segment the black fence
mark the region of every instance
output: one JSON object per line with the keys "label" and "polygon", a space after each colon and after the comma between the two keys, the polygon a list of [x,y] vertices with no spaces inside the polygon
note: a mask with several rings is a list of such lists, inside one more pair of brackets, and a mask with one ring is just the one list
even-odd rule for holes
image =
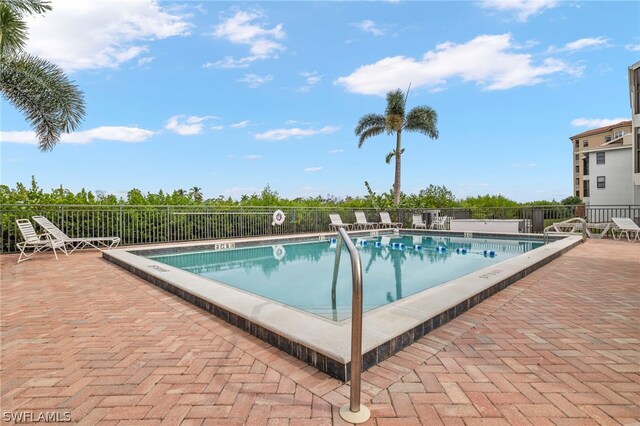
{"label": "black fence", "polygon": [[[16,225],[16,220],[41,215],[46,217],[71,237],[84,237],[119,236],[123,245],[204,240],[303,233],[324,232],[329,230],[329,214],[338,212],[344,222],[355,223],[355,211],[363,211],[370,222],[380,222],[379,210],[335,207],[218,207],[204,206],[52,205],[15,204],[0,206],[2,242],[1,251],[6,253],[17,251],[15,244],[22,240]],[[620,206],[542,206],[479,208],[405,209],[388,209],[392,221],[404,223],[404,227],[411,228],[413,215],[420,214],[427,222],[431,218],[429,211],[437,210],[440,216],[447,216],[454,219],[518,219],[530,221],[530,232],[541,233],[548,224],[579,216],[591,222],[609,222],[611,217],[628,217],[640,224],[640,205]],[[273,212],[280,209],[287,215],[282,225],[273,225]]]}

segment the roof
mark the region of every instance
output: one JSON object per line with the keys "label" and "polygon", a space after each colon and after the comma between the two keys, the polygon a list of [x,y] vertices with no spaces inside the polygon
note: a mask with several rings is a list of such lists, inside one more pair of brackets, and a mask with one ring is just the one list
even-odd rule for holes
{"label": "roof", "polygon": [[572,139],[584,137],[604,132],[611,131],[613,128],[627,126],[631,126],[631,120],[622,121],[617,123],[594,129],[583,132],[570,137]]}

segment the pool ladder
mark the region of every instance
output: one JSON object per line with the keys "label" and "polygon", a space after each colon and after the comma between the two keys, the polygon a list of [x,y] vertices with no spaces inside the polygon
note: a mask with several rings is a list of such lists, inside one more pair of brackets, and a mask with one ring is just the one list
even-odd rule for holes
{"label": "pool ladder", "polygon": [[352,320],[351,343],[351,377],[350,402],[340,408],[340,416],[346,421],[352,423],[362,423],[368,420],[370,416],[370,410],[365,406],[360,404],[361,394],[362,352],[362,347],[363,283],[362,267],[359,253],[344,228],[339,227],[337,236],[332,291],[332,297],[335,297],[335,292],[340,261],[342,242],[346,244],[351,259],[352,279]]}

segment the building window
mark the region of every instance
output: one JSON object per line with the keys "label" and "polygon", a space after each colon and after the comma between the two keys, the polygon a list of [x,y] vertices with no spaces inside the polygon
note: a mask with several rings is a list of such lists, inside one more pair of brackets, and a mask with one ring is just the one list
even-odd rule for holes
{"label": "building window", "polygon": [[588,139],[584,139],[586,140],[583,140],[583,147],[587,147],[589,146],[589,142]]}
{"label": "building window", "polygon": [[597,179],[597,188],[600,189],[604,189],[605,187],[605,176],[598,176]]}
{"label": "building window", "polygon": [[575,178],[575,187],[578,188],[579,188],[580,182],[579,178]]}
{"label": "building window", "polygon": [[613,138],[616,139],[622,137],[624,133],[624,131],[620,130],[622,131],[618,131],[614,132]]}
{"label": "building window", "polygon": [[583,175],[589,175],[589,153],[585,153],[584,155],[583,164]]}
{"label": "building window", "polygon": [[635,89],[635,97],[634,114],[640,114],[640,68],[636,68],[634,71]]}
{"label": "building window", "polygon": [[596,154],[596,164],[605,164],[605,152],[599,152],[597,153]]}
{"label": "building window", "polygon": [[635,171],[636,173],[640,173],[640,127],[636,129],[636,144],[635,149],[636,147],[635,160]]}
{"label": "building window", "polygon": [[610,136],[606,136],[605,139],[605,143],[607,143],[611,141],[612,139],[612,137]]}
{"label": "building window", "polygon": [[575,192],[575,196],[578,197],[580,197],[580,193],[579,190],[576,190]]}
{"label": "building window", "polygon": [[579,160],[579,154],[575,154],[575,161],[578,162]]}
{"label": "building window", "polygon": [[575,173],[578,174],[579,172],[579,166],[577,163],[575,166]]}
{"label": "building window", "polygon": [[584,180],[583,183],[583,191],[584,197],[589,197],[589,180]]}
{"label": "building window", "polygon": [[578,150],[579,148],[579,140],[575,140],[574,145],[575,143],[575,149]]}

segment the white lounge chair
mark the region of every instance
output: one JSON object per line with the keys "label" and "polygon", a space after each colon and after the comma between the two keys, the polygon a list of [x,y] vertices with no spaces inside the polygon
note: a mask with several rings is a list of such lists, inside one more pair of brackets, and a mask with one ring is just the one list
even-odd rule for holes
{"label": "white lounge chair", "polygon": [[381,212],[379,213],[381,221],[378,225],[381,228],[401,228],[403,224],[404,223],[398,222],[392,222],[390,216],[388,212]]}
{"label": "white lounge chair", "polygon": [[46,218],[43,216],[33,216],[33,220],[37,223],[49,234],[58,239],[63,241],[65,245],[68,245],[71,249],[67,254],[72,254],[75,250],[83,248],[87,245],[102,251],[101,247],[109,249],[116,247],[120,242],[120,237],[91,237],[73,238],[69,237]]}
{"label": "white lounge chair", "polygon": [[422,228],[427,229],[427,227],[426,222],[422,219],[422,215],[418,214],[414,214],[413,216],[412,214],[412,225],[414,229],[417,228]]}
{"label": "white lounge chair", "polygon": [[[61,249],[66,255],[67,253],[65,243],[61,240],[47,233],[38,235],[30,221],[27,219],[19,219],[15,221],[24,240],[25,241],[15,244],[21,253],[18,259],[17,263],[30,259],[38,252],[51,248],[54,252],[54,257],[58,260],[56,249]],[[31,253],[26,252],[29,249],[34,249]]]}
{"label": "white lounge chair", "polygon": [[339,228],[344,228],[347,230],[351,229],[354,225],[350,223],[346,223],[342,222],[342,220],[339,214],[329,214],[329,219],[330,217],[331,222],[329,225],[332,230],[336,230]]}
{"label": "white lounge chair", "polygon": [[443,217],[437,217],[433,219],[430,225],[430,229],[443,230],[447,229],[446,228],[446,223],[449,217],[445,216],[441,216]]}
{"label": "white lounge chair", "polygon": [[[628,218],[610,218],[616,226],[612,228],[613,239],[619,240],[622,236],[622,234],[626,234],[628,241],[632,241],[630,237],[630,234],[635,234],[633,241],[640,240],[640,228],[632,219]],[[616,232],[618,232],[618,235],[616,239]]]}
{"label": "white lounge chair", "polygon": [[372,222],[368,222],[366,218],[366,216],[364,212],[355,212],[356,222],[356,227],[360,229],[373,229],[378,227],[378,223]]}

